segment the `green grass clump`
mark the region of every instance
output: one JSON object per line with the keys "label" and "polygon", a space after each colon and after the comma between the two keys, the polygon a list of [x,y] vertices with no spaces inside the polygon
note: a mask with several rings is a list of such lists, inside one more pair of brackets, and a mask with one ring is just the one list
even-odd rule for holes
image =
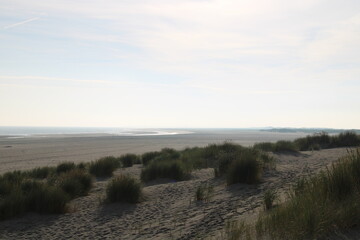
{"label": "green grass clump", "polygon": [[274,201],[276,200],[277,196],[275,191],[270,189],[270,190],[265,191],[263,198],[264,205],[266,210],[269,210],[273,208],[274,206]]}
{"label": "green grass clump", "polygon": [[106,192],[108,201],[113,202],[122,202],[135,203],[139,202],[142,195],[142,190],[140,182],[139,182],[135,179],[129,176],[124,175],[120,175],[113,179],[108,185],[106,189]]}
{"label": "green grass clump", "polygon": [[323,132],[319,134],[315,134],[311,136],[307,136],[303,138],[299,138],[294,141],[294,142],[298,147],[300,151],[315,150],[330,148],[332,143],[332,139],[327,133]]}
{"label": "green grass clump", "polygon": [[128,154],[121,156],[119,159],[119,160],[122,164],[123,167],[130,167],[137,162],[138,162],[138,156],[134,154]]}
{"label": "green grass clump", "polygon": [[20,215],[26,212],[49,213],[51,214],[56,213],[62,213],[67,210],[66,205],[70,199],[68,195],[58,187],[50,185],[46,183],[34,180],[27,179],[23,179],[23,181],[19,183],[13,182],[11,186],[11,192],[2,195],[0,199],[0,220],[4,220],[12,217]]}
{"label": "green grass clump", "polygon": [[339,135],[335,136],[332,137],[331,142],[332,147],[344,147],[359,146],[360,144],[360,136],[355,133],[355,132],[348,131],[346,132],[340,133]]}
{"label": "green grass clump", "polygon": [[161,152],[154,151],[152,152],[147,152],[143,154],[142,153],[141,159],[144,166],[148,165],[150,162],[151,161],[157,157],[161,155]]}
{"label": "green grass clump", "polygon": [[141,180],[145,182],[146,182],[159,178],[167,178],[177,180],[179,181],[187,179],[189,177],[190,169],[187,168],[184,163],[178,160],[170,160],[166,161],[164,160],[160,160],[158,161],[154,161],[152,162],[143,169],[141,173]]}
{"label": "green grass clump", "polygon": [[97,177],[108,177],[112,176],[114,170],[121,166],[119,160],[112,156],[109,156],[107,157],[102,158],[90,163],[89,170],[89,172],[93,175]]}
{"label": "green grass clump", "polygon": [[33,211],[39,213],[49,213],[47,214],[63,213],[67,211],[66,205],[70,199],[69,195],[67,194],[61,189],[55,186],[51,186],[44,183],[37,183],[32,185],[32,187],[27,189],[27,191],[22,191],[25,195],[25,202],[27,211]]}
{"label": "green grass clump", "polygon": [[296,144],[294,142],[290,141],[277,141],[274,146],[273,152],[298,152],[298,148]]}
{"label": "green grass clump", "polygon": [[346,131],[334,136],[330,136],[325,132],[323,132],[301,138],[298,138],[293,141],[277,141],[276,143],[266,142],[258,143],[254,144],[254,148],[267,152],[290,152],[305,151],[325,149],[331,148],[344,147],[349,147],[360,146],[360,136],[354,132],[350,131]]}
{"label": "green grass clump", "polygon": [[49,177],[55,173],[56,171],[57,170],[53,167],[37,167],[27,172],[27,175],[31,178],[41,179],[45,179]]}
{"label": "green grass clump", "polygon": [[61,173],[69,171],[76,168],[76,166],[74,162],[62,162],[64,163],[60,163],[56,168],[56,172],[57,174],[61,174]]}
{"label": "green grass clump", "polygon": [[93,180],[91,175],[87,172],[83,170],[77,169],[73,169],[73,170],[63,173],[59,176],[57,182],[58,186],[72,198],[87,195],[90,190],[91,189]]}
{"label": "green grass clump", "polygon": [[293,189],[289,195],[289,200],[271,211],[268,214],[260,216],[257,225],[257,230],[260,235],[269,235],[274,239],[314,239],[323,238],[333,231],[340,231],[360,224],[360,206],[359,202],[360,194],[360,148],[356,151],[352,152],[346,157],[333,164],[331,167],[315,176],[308,179],[302,179]]}
{"label": "green grass clump", "polygon": [[275,147],[275,143],[269,142],[261,142],[259,143],[255,143],[253,147],[256,149],[267,152],[274,152]]}
{"label": "green grass clump", "polygon": [[261,180],[262,170],[261,165],[256,154],[253,154],[250,150],[238,155],[236,159],[232,161],[228,168],[226,176],[227,180],[227,184],[229,185],[237,183],[241,183],[252,184],[257,183]]}
{"label": "green grass clump", "polygon": [[198,201],[203,201],[208,202],[212,198],[214,190],[214,187],[212,185],[206,184],[201,184],[197,189],[195,193],[195,199]]}
{"label": "green grass clump", "polygon": [[26,212],[26,201],[25,197],[23,193],[17,189],[13,189],[13,190],[10,194],[5,197],[0,198],[0,220],[3,220],[11,218],[22,214]]}

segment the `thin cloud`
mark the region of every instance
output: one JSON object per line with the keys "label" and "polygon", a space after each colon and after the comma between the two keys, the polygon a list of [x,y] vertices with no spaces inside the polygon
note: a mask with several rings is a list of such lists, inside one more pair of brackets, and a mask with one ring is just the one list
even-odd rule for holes
{"label": "thin cloud", "polygon": [[12,80],[13,82],[11,84],[7,83],[0,83],[2,85],[8,84],[10,87],[10,85],[15,86],[17,83],[13,81],[25,81],[32,82],[37,80],[41,81],[58,82],[71,82],[83,84],[97,84],[103,86],[125,85],[132,86],[136,86],[145,87],[143,86],[152,87],[173,87],[178,86],[173,84],[150,83],[146,83],[137,81],[121,80],[111,80],[89,79],[85,79],[65,78],[57,77],[35,76],[12,76],[0,75],[0,81],[7,81]]}
{"label": "thin cloud", "polygon": [[4,30],[16,27],[30,22],[35,21],[41,18],[39,17],[34,17],[36,18],[31,18],[24,21],[19,22],[14,24],[9,25],[4,27],[3,29],[6,29]]}

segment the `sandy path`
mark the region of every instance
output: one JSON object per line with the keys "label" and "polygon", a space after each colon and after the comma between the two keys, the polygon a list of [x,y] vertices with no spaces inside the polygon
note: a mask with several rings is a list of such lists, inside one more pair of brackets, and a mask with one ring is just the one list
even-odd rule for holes
{"label": "sandy path", "polygon": [[[143,187],[147,199],[143,202],[135,205],[127,204],[101,204],[101,200],[104,196],[107,180],[96,181],[95,185],[88,196],[77,199],[72,202],[76,211],[62,215],[46,215],[28,214],[23,217],[0,222],[0,239],[64,239],[68,238],[75,239],[192,239],[208,237],[216,239],[221,238],[221,231],[225,225],[226,221],[252,216],[262,208],[262,193],[269,188],[275,188],[280,192],[285,192],[295,180],[302,176],[308,175],[320,170],[346,153],[346,149],[331,149],[314,152],[303,152],[297,155],[289,155],[285,154],[275,155],[277,159],[277,170],[266,173],[261,184],[255,185],[236,184],[229,187],[225,185],[224,180],[213,178],[213,169],[204,169],[194,172],[191,180],[180,182],[163,181],[163,183],[150,185]],[[197,187],[205,182],[214,185],[214,195],[210,202],[194,202],[194,195]],[[141,166],[137,165],[131,168],[119,170],[114,174],[124,173],[139,177]]]}

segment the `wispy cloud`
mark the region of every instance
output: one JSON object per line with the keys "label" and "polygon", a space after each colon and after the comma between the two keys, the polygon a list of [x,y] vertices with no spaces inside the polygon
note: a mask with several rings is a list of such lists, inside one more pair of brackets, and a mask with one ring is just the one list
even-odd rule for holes
{"label": "wispy cloud", "polygon": [[[128,86],[137,87],[152,88],[150,87],[156,88],[161,87],[165,88],[172,87],[186,87],[185,85],[181,85],[156,83],[145,83],[140,81],[120,80],[111,80],[103,79],[105,80],[97,79],[87,79],[65,78],[56,77],[38,76],[16,76],[0,75],[0,84],[4,86],[30,86],[29,83],[33,85],[38,81],[42,84],[49,83],[49,84],[58,82],[65,83],[76,83],[86,85],[92,84],[96,84],[97,86],[108,87]],[[19,83],[27,83],[24,85],[19,85]]]}
{"label": "wispy cloud", "polygon": [[36,18],[31,18],[24,21],[19,22],[9,25],[8,25],[2,28],[4,29],[7,30],[5,29],[10,29],[24,24],[35,21],[41,18],[39,17],[34,17]]}

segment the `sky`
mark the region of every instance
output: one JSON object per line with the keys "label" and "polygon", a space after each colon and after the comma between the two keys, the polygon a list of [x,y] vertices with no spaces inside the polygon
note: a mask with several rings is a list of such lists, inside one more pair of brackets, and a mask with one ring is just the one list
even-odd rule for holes
{"label": "sky", "polygon": [[256,127],[305,127],[360,128],[360,0],[305,0],[301,1],[273,0],[88,0],[0,0],[0,126],[63,126],[104,127],[172,127],[176,128],[203,127],[237,128]]}

